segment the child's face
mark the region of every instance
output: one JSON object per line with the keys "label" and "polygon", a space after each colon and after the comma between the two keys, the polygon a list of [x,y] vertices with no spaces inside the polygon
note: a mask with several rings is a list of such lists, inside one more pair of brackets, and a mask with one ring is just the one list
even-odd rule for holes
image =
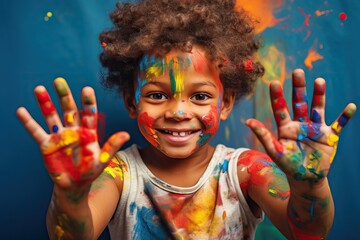
{"label": "child's face", "polygon": [[224,110],[223,97],[223,86],[219,79],[219,71],[217,66],[209,62],[201,49],[195,46],[191,53],[173,50],[164,56],[154,55],[145,55],[140,62],[138,79],[136,85],[135,97],[136,111],[134,114],[137,118],[140,131],[149,142],[169,157],[176,158],[184,158],[189,156],[203,146],[206,145],[215,134],[218,129],[220,120],[225,120],[230,111]]}

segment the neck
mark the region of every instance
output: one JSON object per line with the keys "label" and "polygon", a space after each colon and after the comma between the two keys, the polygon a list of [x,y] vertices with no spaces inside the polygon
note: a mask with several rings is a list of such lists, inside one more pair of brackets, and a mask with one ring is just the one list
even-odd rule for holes
{"label": "neck", "polygon": [[140,154],[145,164],[154,175],[167,183],[179,186],[188,187],[193,186],[198,180],[206,169],[212,157],[215,149],[212,145],[206,144],[189,156],[185,158],[173,158],[169,157],[159,150],[151,146],[145,148],[140,150]]}

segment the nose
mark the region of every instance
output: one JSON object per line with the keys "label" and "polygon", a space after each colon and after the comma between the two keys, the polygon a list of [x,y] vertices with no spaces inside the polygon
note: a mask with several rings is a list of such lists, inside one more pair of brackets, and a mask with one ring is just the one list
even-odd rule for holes
{"label": "nose", "polygon": [[185,102],[180,100],[173,103],[173,106],[169,106],[171,107],[165,112],[165,119],[172,119],[176,121],[180,121],[192,119],[194,115],[192,114],[194,113],[189,112]]}

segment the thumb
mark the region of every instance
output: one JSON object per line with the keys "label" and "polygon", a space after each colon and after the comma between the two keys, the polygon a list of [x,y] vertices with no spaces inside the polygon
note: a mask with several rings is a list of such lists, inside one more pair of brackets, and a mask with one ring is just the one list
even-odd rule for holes
{"label": "thumb", "polygon": [[99,159],[102,164],[107,164],[109,161],[122,146],[122,145],[130,139],[130,135],[126,132],[122,131],[124,132],[118,132],[112,135],[104,144],[101,150],[100,154]]}
{"label": "thumb", "polygon": [[257,137],[261,143],[264,147],[267,153],[273,158],[275,157],[277,159],[283,152],[284,151],[283,146],[275,137],[271,131],[261,122],[255,119],[248,119],[245,124],[248,126]]}

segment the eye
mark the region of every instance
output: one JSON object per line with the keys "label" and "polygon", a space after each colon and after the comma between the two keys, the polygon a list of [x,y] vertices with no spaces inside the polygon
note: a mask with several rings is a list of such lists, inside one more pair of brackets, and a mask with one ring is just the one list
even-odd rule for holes
{"label": "eye", "polygon": [[205,101],[209,99],[211,97],[207,94],[201,93],[200,93],[193,95],[191,98],[191,100],[200,101]]}
{"label": "eye", "polygon": [[162,93],[157,92],[155,93],[151,93],[147,95],[147,97],[155,100],[164,100],[168,98]]}

